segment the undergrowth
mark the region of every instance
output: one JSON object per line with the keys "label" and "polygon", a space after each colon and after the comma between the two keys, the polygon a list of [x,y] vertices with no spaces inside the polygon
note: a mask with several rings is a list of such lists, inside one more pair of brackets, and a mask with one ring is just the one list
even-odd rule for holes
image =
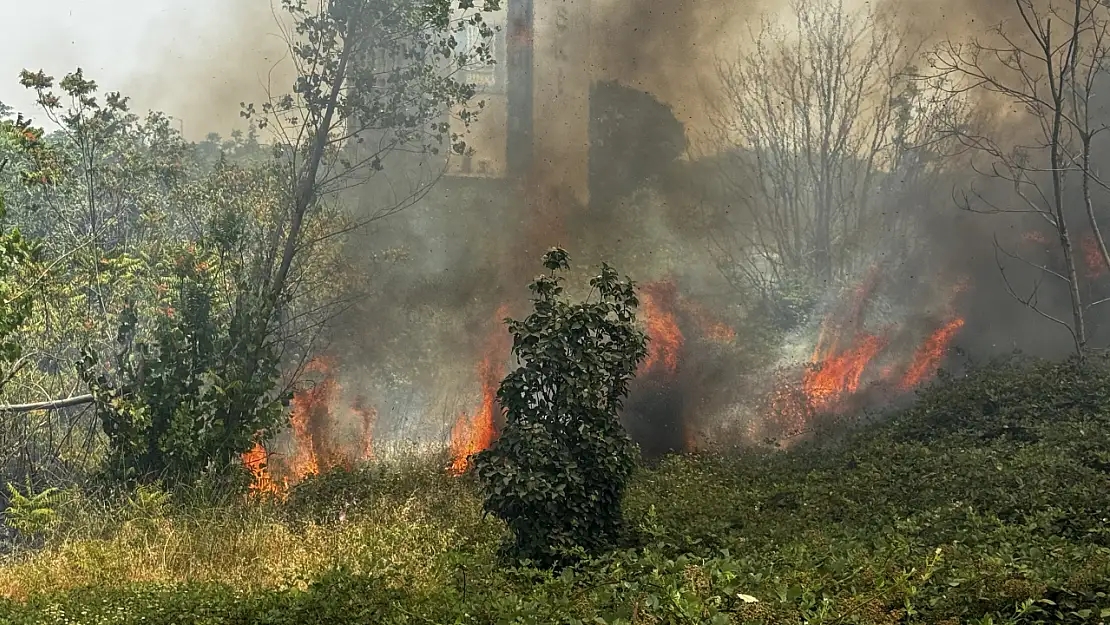
{"label": "undergrowth", "polygon": [[626,516],[634,527],[636,546],[589,559],[557,573],[502,563],[496,553],[506,528],[481,514],[481,500],[472,481],[444,476],[442,458],[400,466],[384,463],[322,476],[297,487],[285,503],[225,504],[214,508],[179,494],[150,510],[123,502],[111,508],[73,501],[60,509],[61,522],[41,548],[8,558],[0,569],[0,623],[205,623],[210,624],[483,623],[1099,623],[1110,619],[1110,537],[1105,526],[1110,509],[1110,372],[1102,362],[1053,364],[1014,360],[986,365],[960,379],[942,379],[909,410],[853,434],[835,449],[804,445],[790,451],[674,457],[638,471],[626,500]]}

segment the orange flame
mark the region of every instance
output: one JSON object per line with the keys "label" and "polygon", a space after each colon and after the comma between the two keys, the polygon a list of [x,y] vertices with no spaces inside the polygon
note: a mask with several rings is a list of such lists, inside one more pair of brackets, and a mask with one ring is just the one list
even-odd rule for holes
{"label": "orange flame", "polygon": [[256,442],[251,450],[242,455],[243,463],[250,471],[253,477],[250,491],[256,495],[270,494],[279,495],[281,490],[272,478],[268,469],[268,453],[262,445]]}
{"label": "orange flame", "polygon": [[459,416],[452,430],[450,448],[452,459],[449,472],[454,475],[462,475],[470,466],[470,456],[488,448],[496,438],[495,415],[497,408],[496,392],[505,373],[505,361],[509,347],[509,334],[501,325],[501,320],[508,316],[508,308],[503,304],[497,311],[497,329],[491,337],[487,345],[486,353],[478,368],[478,372],[482,387],[482,402],[472,417],[464,413]]}
{"label": "orange flame", "polygon": [[322,379],[317,383],[295,393],[292,402],[291,425],[293,434],[297,447],[290,469],[294,480],[300,480],[335,466],[325,436],[330,428],[331,408],[339,387],[332,375],[330,362],[324,359],[315,359],[308,364],[306,372],[322,373]]}
{"label": "orange flame", "polygon": [[961,317],[952,320],[934,332],[918,349],[910,366],[903,377],[900,386],[903,390],[908,391],[922,383],[935,374],[938,365],[952,339],[965,322]]}
{"label": "orange flame", "polygon": [[[784,371],[788,378],[771,394],[770,403],[773,417],[786,429],[785,434],[791,436],[806,431],[812,418],[818,415],[842,412],[850,406],[849,398],[859,391],[863,375],[876,357],[889,345],[888,332],[878,335],[861,332],[859,326],[865,298],[871,289],[865,286],[856,289],[852,310],[843,317],[833,312],[821,326],[817,342],[800,385],[795,377]],[[956,333],[964,324],[964,320],[953,315],[953,319],[932,333],[916,350],[907,368],[888,362],[878,371],[877,380],[889,380],[897,374],[901,375],[898,390],[907,392],[932,376]],[[963,276],[951,288],[952,297],[970,288],[970,280]],[[840,345],[845,335],[852,337],[849,348],[841,349]]]}
{"label": "orange flame", "polygon": [[806,372],[803,379],[803,388],[808,405],[812,410],[821,411],[834,409],[842,397],[858,390],[862,375],[868,364],[887,344],[887,340],[881,336],[863,335],[854,346],[840,353],[835,352],[836,342],[820,357],[821,348],[819,344],[810,368]]}
{"label": "orange flame", "polygon": [[685,339],[678,325],[676,316],[674,312],[677,296],[675,285],[670,281],[659,281],[643,285],[640,290],[640,294],[642,318],[649,338],[647,357],[640,367],[641,372],[653,370],[660,366],[665,370],[673,373],[677,370],[679,353],[684,343]]}
{"label": "orange flame", "polygon": [[271,493],[282,495],[287,487],[307,477],[338,466],[352,467],[355,462],[373,459],[373,429],[378,412],[361,397],[357,398],[349,408],[348,416],[359,416],[361,421],[361,434],[358,439],[341,445],[333,441],[337,401],[342,390],[335,376],[331,359],[319,358],[308,363],[305,372],[318,374],[316,384],[295,392],[291,402],[290,429],[294,450],[291,456],[280,457],[270,456],[260,444],[242,456],[242,460],[254,477],[251,487],[253,493]]}
{"label": "orange flame", "polygon": [[693,301],[684,298],[682,302],[683,307],[696,324],[703,338],[712,342],[725,344],[733,342],[736,338],[736,333],[734,329],[726,324],[717,320],[700,305]]}

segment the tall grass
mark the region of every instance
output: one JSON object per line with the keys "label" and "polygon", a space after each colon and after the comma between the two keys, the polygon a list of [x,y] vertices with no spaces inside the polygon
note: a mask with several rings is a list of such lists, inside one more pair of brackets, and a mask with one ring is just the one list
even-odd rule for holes
{"label": "tall grass", "polygon": [[[25,550],[0,561],[0,596],[22,599],[37,594],[87,586],[120,587],[135,582],[183,583],[190,582],[220,582],[245,590],[298,586],[324,571],[339,568],[355,572],[370,570],[386,575],[409,588],[426,588],[442,582],[445,558],[462,550],[491,556],[496,549],[500,528],[491,518],[482,519],[479,498],[465,481],[443,475],[441,457],[434,455],[362,466],[349,474],[336,494],[326,488],[333,475],[297,488],[287,503],[246,498],[213,507],[188,489],[176,492],[163,506],[143,506],[136,497],[120,499],[111,504],[74,495],[61,506],[62,522],[43,550]],[[342,518],[315,519],[322,507],[339,508],[333,498],[345,498],[354,492],[364,497],[355,508],[345,509]]]}

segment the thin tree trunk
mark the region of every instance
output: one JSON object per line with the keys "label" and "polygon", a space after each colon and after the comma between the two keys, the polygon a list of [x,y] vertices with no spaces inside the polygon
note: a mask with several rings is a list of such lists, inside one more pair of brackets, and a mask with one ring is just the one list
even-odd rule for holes
{"label": "thin tree trunk", "polygon": [[330,128],[338,102],[352,48],[349,41],[344,43],[344,50],[340,57],[338,66],[330,87],[330,92],[325,112],[315,134],[312,149],[303,174],[297,184],[294,209],[285,243],[281,261],[271,285],[270,305],[276,306],[285,285],[296,252],[305,215],[316,199],[316,179],[327,144]]}
{"label": "thin tree trunk", "polygon": [[1046,32],[1043,42],[1049,87],[1053,106],[1052,130],[1050,146],[1050,161],[1052,172],[1053,198],[1056,226],[1064,256],[1073,316],[1073,326],[1072,330],[1078,357],[1084,358],[1086,350],[1086,332],[1084,314],[1071,238],[1064,209],[1063,190],[1063,182],[1064,172],[1062,168],[1061,147],[1063,120],[1064,90],[1069,71],[1074,71],[1075,49],[1078,45],[1080,0],[1076,0],[1076,13],[1068,51],[1057,75],[1054,71],[1050,30]]}
{"label": "thin tree trunk", "polygon": [[1110,255],[1096,217],[1090,191],[1090,148],[1091,138],[1089,133],[1083,132],[1083,146],[1082,163],[1083,175],[1082,186],[1086,213],[1102,260],[1107,269],[1110,269]]}

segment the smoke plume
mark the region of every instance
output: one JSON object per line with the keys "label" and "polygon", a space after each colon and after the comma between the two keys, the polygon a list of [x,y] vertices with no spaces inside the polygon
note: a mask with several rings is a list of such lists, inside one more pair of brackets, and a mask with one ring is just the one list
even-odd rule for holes
{"label": "smoke plume", "polygon": [[[347,254],[351,263],[375,272],[374,295],[348,311],[333,332],[335,375],[344,389],[366,400],[347,412],[377,438],[446,443],[461,416],[487,412],[490,349],[505,343],[499,312],[518,317],[528,312],[526,284],[539,270],[540,255],[553,244],[569,248],[576,269],[607,261],[655,294],[649,319],[655,345],[672,345],[675,366],[649,365],[637,381],[626,412],[630,430],[649,453],[697,448],[732,431],[746,440],[787,436],[807,428],[810,404],[857,393],[867,408],[891,401],[910,369],[959,365],[965,354],[979,359],[1016,348],[1056,356],[1067,343],[1035,313],[1014,302],[999,280],[993,240],[1049,262],[1052,254],[1028,246],[1037,224],[958,212],[947,189],[914,203],[911,233],[860,252],[862,270],[851,285],[828,285],[811,313],[781,344],[762,346],[752,302],[724,277],[713,255],[698,202],[733,203],[715,179],[723,161],[688,156],[686,146],[709,127],[708,103],[719,97],[715,61],[745,53],[760,14],[784,11],[785,0],[594,0],[589,8],[590,48],[586,87],[590,92],[589,205],[529,180],[445,179],[418,205],[353,237]],[[239,101],[259,101],[269,80],[280,91],[291,85],[284,46],[267,2],[239,0],[225,5],[214,26],[191,39],[196,42],[159,57],[150,41],[151,61],[122,88],[140,103],[185,119],[185,134],[195,138],[236,125]],[[978,33],[1014,13],[1009,0],[889,0],[885,5],[920,38],[922,47]],[[537,168],[574,168],[587,154],[536,154]],[[936,361],[920,354],[941,338],[952,348]],[[889,260],[885,249],[924,249],[908,259]],[[890,195],[884,212],[909,211]],[[768,366],[757,355],[769,349],[781,356]],[[1045,300],[1059,299],[1060,292],[1046,291]],[[536,65],[553,62],[538,53]],[[1001,199],[1007,189],[989,189]]]}

